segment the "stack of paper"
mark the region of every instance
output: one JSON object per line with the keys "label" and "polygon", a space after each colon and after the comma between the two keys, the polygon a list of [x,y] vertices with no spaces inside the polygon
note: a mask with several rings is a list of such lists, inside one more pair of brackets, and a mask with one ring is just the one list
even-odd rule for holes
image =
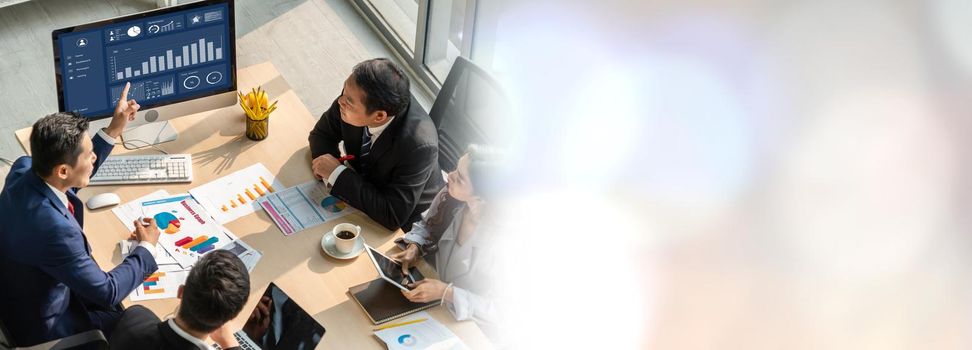
{"label": "stack of paper", "polygon": [[[248,271],[252,271],[262,257],[262,253],[240,240],[221,224],[250,213],[260,207],[255,203],[257,199],[271,194],[282,187],[263,165],[259,163],[192,190],[191,194],[169,195],[165,190],[159,190],[113,209],[115,215],[129,231],[134,231],[134,221],[146,217],[155,219],[160,235],[155,254],[159,269],[130,294],[132,301],[172,298],[177,296],[178,287],[184,283],[190,269],[202,255],[217,249],[225,249],[237,255],[244,263]],[[123,257],[128,255],[136,246],[137,241],[120,241],[120,249]]]}

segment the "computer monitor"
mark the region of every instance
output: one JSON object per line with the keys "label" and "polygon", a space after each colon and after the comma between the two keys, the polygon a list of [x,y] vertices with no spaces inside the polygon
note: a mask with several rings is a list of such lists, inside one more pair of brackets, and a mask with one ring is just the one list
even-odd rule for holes
{"label": "computer monitor", "polygon": [[142,107],[123,135],[125,148],[138,148],[175,139],[178,135],[165,120],[232,105],[237,101],[234,0],[205,0],[56,30],[52,32],[55,71],[59,110],[77,112],[91,120],[91,131],[108,125],[125,83],[131,83],[128,98],[136,100]]}

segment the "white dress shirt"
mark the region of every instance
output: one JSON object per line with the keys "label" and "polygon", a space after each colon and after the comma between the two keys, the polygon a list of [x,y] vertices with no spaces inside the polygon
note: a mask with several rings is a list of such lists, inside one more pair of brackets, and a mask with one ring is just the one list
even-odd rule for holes
{"label": "white dress shirt", "polygon": [[[423,215],[423,219],[413,225],[412,230],[404,235],[404,241],[424,246],[434,243],[439,247],[434,254],[434,264],[441,281],[452,284],[453,300],[442,303],[457,321],[472,320],[489,336],[495,339],[500,316],[499,306],[496,300],[501,299],[495,286],[494,271],[498,265],[495,248],[499,235],[498,222],[484,216],[464,244],[460,245],[458,241],[459,230],[465,214],[461,206],[450,213],[437,213],[442,196],[437,196],[431,205],[430,210]],[[453,215],[453,220],[442,232],[431,233],[427,227],[427,219],[437,215]]]}
{"label": "white dress shirt", "polygon": [[[371,143],[373,147],[379,137],[387,127],[391,124],[395,117],[390,117],[386,123],[380,126],[376,127],[368,127],[368,131],[371,135]],[[334,185],[339,176],[347,167],[343,165],[338,165],[327,178],[327,182],[332,186]]]}
{"label": "white dress shirt", "polygon": [[195,337],[189,334],[180,328],[176,323],[174,318],[168,320],[167,323],[172,329],[175,333],[195,345],[200,349],[205,350],[213,350],[214,348],[202,340]]}

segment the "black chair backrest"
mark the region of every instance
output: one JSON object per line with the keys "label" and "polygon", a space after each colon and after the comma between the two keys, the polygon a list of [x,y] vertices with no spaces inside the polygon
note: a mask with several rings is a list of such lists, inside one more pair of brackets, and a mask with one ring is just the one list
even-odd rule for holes
{"label": "black chair backrest", "polygon": [[484,70],[463,57],[457,57],[429,113],[438,130],[439,144],[439,164],[441,169],[447,172],[454,170],[459,159],[469,144],[474,143],[498,146],[503,143],[501,126],[510,126],[503,120],[509,116],[508,101],[499,84]]}

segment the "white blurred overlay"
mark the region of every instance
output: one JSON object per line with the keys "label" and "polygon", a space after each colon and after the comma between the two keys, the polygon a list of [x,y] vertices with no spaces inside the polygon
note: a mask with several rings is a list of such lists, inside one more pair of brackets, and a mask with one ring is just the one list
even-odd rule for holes
{"label": "white blurred overlay", "polygon": [[513,348],[678,349],[972,349],[972,244],[970,148],[972,144],[972,1],[509,1],[499,24],[494,67],[512,99],[511,109],[521,126],[515,150],[519,176],[508,192],[504,265],[496,282],[507,296],[504,341]]}

